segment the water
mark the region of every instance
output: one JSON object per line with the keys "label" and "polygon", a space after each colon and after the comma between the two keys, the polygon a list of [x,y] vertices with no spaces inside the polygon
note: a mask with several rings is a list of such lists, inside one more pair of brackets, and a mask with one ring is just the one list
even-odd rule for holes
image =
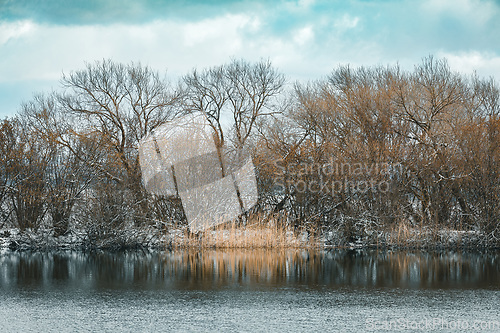
{"label": "water", "polygon": [[73,252],[41,253],[5,253],[0,256],[0,326],[2,332],[41,332],[89,331],[93,332],[224,331],[232,332],[279,331],[355,332],[370,331],[421,331],[450,332],[467,331],[500,332],[500,253],[445,253],[354,251],[323,251],[319,252],[298,250],[275,251],[255,250],[201,251],[102,253],[85,254]]}

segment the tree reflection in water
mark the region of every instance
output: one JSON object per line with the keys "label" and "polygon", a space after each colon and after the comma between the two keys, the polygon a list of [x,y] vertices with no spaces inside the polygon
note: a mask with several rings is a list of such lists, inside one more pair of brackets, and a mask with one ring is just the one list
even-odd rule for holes
{"label": "tree reflection in water", "polygon": [[156,252],[94,253],[65,252],[45,253],[22,253],[8,252],[0,255],[0,287],[5,290],[12,288],[41,288],[55,285],[89,289],[189,289],[204,290],[224,288],[286,288],[290,287],[327,288],[355,287],[364,288],[419,288],[423,289],[446,288],[471,289],[479,288],[496,289],[500,288],[500,253],[418,252],[333,250],[329,251],[310,251],[297,249],[281,250],[219,250]]}

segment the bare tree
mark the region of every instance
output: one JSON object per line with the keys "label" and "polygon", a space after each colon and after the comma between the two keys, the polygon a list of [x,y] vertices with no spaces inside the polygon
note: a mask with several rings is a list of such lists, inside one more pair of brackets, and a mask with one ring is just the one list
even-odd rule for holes
{"label": "bare tree", "polygon": [[[414,175],[413,183],[410,188],[421,204],[421,218],[434,222],[447,220],[451,211],[451,200],[453,194],[449,192],[454,185],[452,184],[459,174],[458,170],[446,162],[454,155],[452,141],[452,124],[462,117],[464,110],[462,104],[465,86],[460,75],[451,71],[445,59],[437,60],[432,57],[423,59],[422,65],[416,66],[414,73],[401,79],[395,90],[393,101],[396,106],[395,110],[401,120],[408,124],[406,133],[398,132],[407,138],[411,148],[409,158],[406,162],[407,167]],[[421,160],[423,156],[427,157],[425,161]]]}
{"label": "bare tree", "polygon": [[220,148],[226,143],[228,130],[226,124],[230,126],[230,137],[236,149],[241,150],[254,131],[259,118],[272,113],[276,111],[276,99],[283,90],[285,81],[285,77],[272,67],[270,61],[262,61],[252,64],[242,60],[234,60],[228,64],[211,68],[200,72],[196,70],[184,77],[187,93],[185,106],[188,112],[199,111],[204,113],[215,131],[217,144]]}
{"label": "bare tree", "polygon": [[13,190],[12,185],[12,181],[15,177],[16,171],[12,168],[11,164],[14,158],[14,153],[17,146],[17,134],[15,125],[12,120],[5,119],[0,126],[0,211],[2,220],[2,224],[6,223],[10,220],[12,213],[11,205],[8,201],[9,197],[9,193]]}
{"label": "bare tree", "polygon": [[105,60],[92,64],[88,64],[86,69],[73,72],[63,77],[62,82],[67,91],[58,98],[62,108],[76,117],[76,127],[73,132],[76,136],[97,138],[104,151],[107,155],[93,165],[100,174],[109,179],[125,185],[133,194],[138,210],[136,216],[138,220],[147,215],[148,211],[141,183],[140,169],[138,160],[137,145],[140,138],[149,133],[155,128],[175,116],[176,111],[175,107],[182,97],[180,90],[172,89],[160,75],[148,67],[137,64],[124,65],[115,63],[110,60]]}
{"label": "bare tree", "polygon": [[100,158],[93,154],[97,150],[91,147],[94,142],[88,138],[72,135],[74,126],[71,117],[62,110],[55,94],[47,95],[37,95],[30,101],[23,104],[20,116],[35,140],[50,152],[44,175],[45,183],[45,189],[44,194],[48,211],[51,217],[55,236],[63,235],[67,233],[73,208],[77,200],[82,198],[82,193],[89,188],[90,184],[95,180],[95,175],[90,165]]}
{"label": "bare tree", "polygon": [[12,210],[12,217],[16,226],[22,231],[27,229],[36,230],[39,228],[46,214],[47,205],[45,204],[46,198],[45,186],[46,178],[45,172],[51,156],[51,150],[36,138],[36,136],[22,120],[18,118],[13,121],[13,127],[15,138],[11,147],[6,165],[8,201]]}

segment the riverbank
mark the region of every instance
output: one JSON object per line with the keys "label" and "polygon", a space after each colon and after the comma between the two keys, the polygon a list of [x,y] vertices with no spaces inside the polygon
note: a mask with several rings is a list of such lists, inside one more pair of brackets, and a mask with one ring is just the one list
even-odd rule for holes
{"label": "riverbank", "polygon": [[436,229],[428,227],[416,227],[405,224],[398,224],[391,228],[358,230],[355,237],[345,235],[345,231],[338,229],[313,230],[304,228],[296,230],[288,226],[282,227],[272,223],[257,223],[244,225],[232,224],[224,225],[196,234],[190,233],[186,225],[158,228],[151,226],[141,228],[131,227],[96,234],[83,230],[72,229],[67,235],[54,237],[51,229],[26,230],[22,232],[14,228],[0,229],[0,249],[45,251],[56,249],[90,250],[161,249],[196,248],[224,249],[237,248],[265,248],[269,249],[286,248],[372,248],[415,249],[500,249],[498,240],[479,231],[470,230]]}

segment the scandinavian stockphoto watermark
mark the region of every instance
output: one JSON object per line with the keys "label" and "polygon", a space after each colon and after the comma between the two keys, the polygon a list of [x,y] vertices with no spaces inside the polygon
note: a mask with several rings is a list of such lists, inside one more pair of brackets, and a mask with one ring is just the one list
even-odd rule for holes
{"label": "scandinavian stockphoto watermark", "polygon": [[280,188],[288,188],[292,187],[296,192],[303,193],[309,193],[328,194],[333,195],[341,193],[362,194],[370,191],[374,193],[386,193],[390,191],[391,182],[396,175],[402,174],[403,168],[401,164],[394,164],[386,162],[346,162],[330,158],[327,163],[311,163],[307,162],[295,163],[286,163],[282,160],[276,160],[272,163],[277,171],[274,180],[274,185]]}
{"label": "scandinavian stockphoto watermark", "polygon": [[256,177],[252,160],[250,156],[244,156],[243,152],[238,152],[234,157],[216,143],[213,130],[205,115],[201,113],[194,113],[180,117],[157,128],[142,139],[139,144],[139,159],[141,166],[143,182],[147,191],[157,196],[175,196],[180,198],[189,227],[192,232],[198,232],[239,217],[253,207],[257,202],[258,197]]}
{"label": "scandinavian stockphoto watermark", "polygon": [[365,322],[365,329],[368,331],[425,331],[456,331],[495,331],[500,330],[500,320],[480,320],[458,319],[449,319],[441,317],[430,317],[416,320],[415,319],[399,318],[388,320],[377,320],[373,318],[367,318]]}

